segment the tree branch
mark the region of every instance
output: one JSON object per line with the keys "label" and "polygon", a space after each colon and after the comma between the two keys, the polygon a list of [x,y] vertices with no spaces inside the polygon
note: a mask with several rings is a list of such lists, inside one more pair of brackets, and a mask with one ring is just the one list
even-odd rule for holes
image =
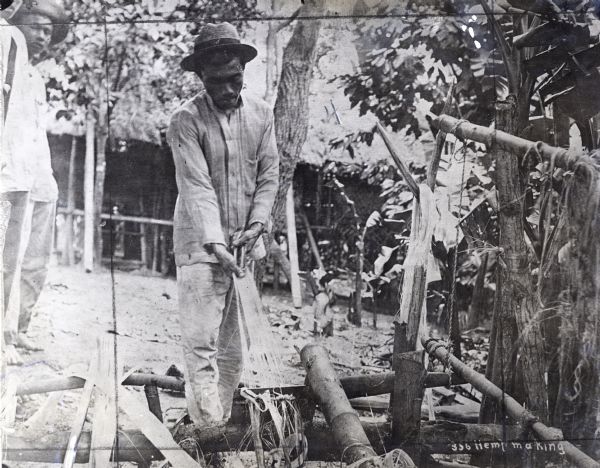
{"label": "tree branch", "polygon": [[298,17],[300,13],[303,8],[301,7],[300,7],[282,23],[280,23],[278,27],[275,30],[276,33],[280,32],[280,31],[288,26]]}

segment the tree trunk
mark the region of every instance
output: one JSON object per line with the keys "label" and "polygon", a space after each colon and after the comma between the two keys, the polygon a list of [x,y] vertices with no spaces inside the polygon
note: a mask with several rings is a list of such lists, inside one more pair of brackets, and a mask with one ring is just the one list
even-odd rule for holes
{"label": "tree trunk", "polygon": [[[503,253],[501,257],[505,265],[502,300],[507,302],[507,309],[516,320],[519,332],[520,350],[520,358],[523,366],[525,390],[528,396],[528,407],[544,422],[548,421],[547,395],[545,377],[544,346],[539,317],[537,317],[537,302],[529,270],[528,252],[524,237],[523,212],[524,185],[521,176],[517,157],[511,153],[496,149],[496,181],[500,209],[499,214],[500,247]],[[496,128],[511,133],[515,133],[516,115],[516,101],[509,96],[509,101],[497,103]]]}
{"label": "tree trunk", "polygon": [[[308,103],[310,86],[316,59],[316,53],[321,21],[316,19],[298,20],[293,33],[283,53],[282,68],[274,110],[275,130],[280,159],[279,187],[273,210],[274,223],[277,230],[282,230],[285,225],[285,213],[286,195],[294,175],[294,171],[307,135],[309,112]],[[303,7],[305,13],[319,14],[323,8],[324,0],[306,0]]]}
{"label": "tree trunk", "polygon": [[86,272],[92,272],[94,264],[94,233],[95,229],[94,206],[94,155],[95,127],[96,123],[90,111],[86,117],[86,148],[85,159],[84,182],[84,237],[83,262]]}
{"label": "tree trunk", "polygon": [[100,117],[97,124],[96,153],[95,178],[94,189],[94,200],[95,234],[95,256],[94,261],[96,266],[101,266],[103,250],[103,242],[102,223],[101,216],[103,208],[104,192],[104,186],[106,171],[106,149],[108,138],[108,129],[105,123],[105,119]]}
{"label": "tree trunk", "polygon": [[[270,102],[274,93],[277,82],[278,62],[277,37],[278,29],[274,21],[268,21],[268,32],[266,42],[267,55],[265,79],[266,79],[265,101]],[[276,4],[276,0],[271,0],[269,15],[275,16],[277,9]]]}
{"label": "tree trunk", "polygon": [[74,219],[73,212],[75,208],[75,169],[77,149],[77,136],[72,135],[71,150],[69,162],[67,196],[67,213],[65,219],[65,235],[61,258],[61,264],[67,266],[72,265],[74,261],[73,234],[73,221]]}

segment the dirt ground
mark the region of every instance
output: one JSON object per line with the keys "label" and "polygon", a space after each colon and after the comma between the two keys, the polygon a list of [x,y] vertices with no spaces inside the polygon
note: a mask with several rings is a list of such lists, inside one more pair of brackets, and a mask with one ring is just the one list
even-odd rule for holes
{"label": "dirt ground", "polygon": [[[47,284],[38,304],[30,329],[30,338],[43,347],[44,351],[21,354],[25,362],[24,366],[8,368],[8,372],[15,374],[19,381],[41,381],[50,377],[75,374],[86,370],[98,336],[116,331],[117,373],[133,368],[162,375],[173,364],[183,370],[183,358],[180,348],[180,329],[177,316],[176,280],[149,276],[134,272],[115,272],[113,290],[110,271],[87,274],[77,267],[68,268],[55,266],[51,270]],[[335,318],[335,335],[324,340],[333,362],[340,375],[346,374],[382,371],[389,367],[384,354],[389,353],[392,336],[391,317],[378,316],[378,329],[372,329],[370,313],[365,314],[363,327],[359,328],[346,324],[346,310],[338,306]],[[283,364],[283,381],[290,385],[303,383],[305,375],[297,350],[313,340],[312,329],[313,324],[311,300],[306,300],[303,309],[294,309],[288,292],[274,293],[267,288],[263,299],[275,338],[279,342]],[[56,431],[69,431],[81,390],[63,392],[59,400],[48,404],[30,433],[41,435]],[[25,421],[41,408],[48,395],[36,395],[20,399],[17,414],[17,432],[26,430]],[[161,391],[161,402],[166,424],[170,424],[185,411],[185,399]],[[126,429],[129,423],[121,417],[118,423]],[[137,388],[140,401],[145,402],[143,391]],[[20,466],[44,466],[39,464],[20,464]]]}

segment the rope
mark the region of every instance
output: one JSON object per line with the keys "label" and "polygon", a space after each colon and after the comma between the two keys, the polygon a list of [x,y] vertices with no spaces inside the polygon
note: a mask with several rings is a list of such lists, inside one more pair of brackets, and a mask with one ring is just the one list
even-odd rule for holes
{"label": "rope", "polygon": [[[448,343],[449,355],[454,354],[454,345],[451,340],[452,336],[452,327],[455,311],[456,277],[457,279],[458,261],[458,246],[460,234],[460,226],[458,222],[456,226],[455,243],[455,248],[453,258],[452,276],[451,289],[449,297],[448,330]],[[460,216],[462,208],[466,168],[466,159],[467,149],[465,141],[461,140],[463,145],[462,148],[462,156],[463,162],[460,187],[459,196],[458,217],[460,220]],[[452,370],[448,363],[443,364],[448,371],[451,379]],[[456,124],[459,125],[461,121]]]}

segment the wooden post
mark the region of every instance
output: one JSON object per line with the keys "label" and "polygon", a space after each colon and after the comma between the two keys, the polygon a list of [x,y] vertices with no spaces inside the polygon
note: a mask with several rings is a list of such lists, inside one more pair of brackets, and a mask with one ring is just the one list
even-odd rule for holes
{"label": "wooden post", "polygon": [[300,281],[299,276],[299,268],[298,251],[296,230],[295,213],[293,188],[291,185],[287,193],[286,204],[287,228],[288,239],[289,257],[291,269],[291,275],[290,282],[293,300],[293,304],[295,308],[302,308],[302,298]]}
{"label": "wooden post", "polygon": [[[90,468],[100,468],[109,466],[114,443],[117,439],[117,395],[115,343],[116,336],[106,334],[99,339],[99,355],[96,385],[103,391],[96,394],[94,400],[94,409],[91,441]],[[120,445],[116,444],[114,452],[118,454]]]}
{"label": "wooden post", "polygon": [[[544,422],[548,421],[548,402],[545,377],[544,346],[540,322],[537,316],[537,297],[533,290],[532,280],[529,271],[528,252],[524,237],[523,214],[524,183],[521,177],[518,158],[510,152],[499,149],[495,144],[492,149],[496,163],[496,183],[500,208],[498,216],[500,237],[499,245],[503,253],[501,258],[506,266],[503,270],[504,279],[502,295],[502,301],[506,301],[506,309],[516,321],[519,332],[525,389],[528,396],[529,406]],[[496,104],[496,128],[510,133],[514,132],[516,106],[513,99]],[[506,326],[503,322],[499,326]]]}
{"label": "wooden post", "polygon": [[423,396],[425,372],[422,354],[416,353],[419,333],[426,314],[425,301],[427,286],[427,266],[430,253],[436,209],[432,191],[423,184],[419,189],[419,197],[414,198],[411,230],[409,247],[404,264],[404,276],[402,286],[400,309],[395,318],[395,335],[393,355],[393,364],[396,377],[391,403],[392,407],[392,431],[395,444],[408,443],[417,450],[410,454],[418,461],[420,456],[419,445],[415,440],[418,436],[420,427],[420,409]]}
{"label": "wooden post", "polygon": [[75,169],[77,150],[77,136],[73,134],[72,138],[68,174],[67,199],[67,213],[65,217],[65,230],[64,245],[62,249],[61,264],[68,266],[74,264],[73,231],[73,219],[74,221],[73,211],[75,208]]}
{"label": "wooden post", "polygon": [[139,240],[140,238],[140,258],[142,266],[142,270],[146,270],[148,262],[147,241],[147,225],[144,223],[140,223],[139,227],[140,233]]}
{"label": "wooden post", "polygon": [[169,266],[168,263],[168,237],[165,229],[162,229],[160,236],[160,257],[161,255],[160,270],[163,276],[167,274]]}
{"label": "wooden post", "polygon": [[85,271],[89,273],[93,271],[94,265],[94,166],[95,168],[94,159],[95,123],[94,119],[89,112],[86,119],[86,144],[84,174],[84,237],[83,264]]}
{"label": "wooden post", "polygon": [[310,247],[316,262],[319,269],[324,270],[324,265],[321,258],[316,241],[313,235],[311,227],[305,212],[301,210],[301,217],[305,226]]}

